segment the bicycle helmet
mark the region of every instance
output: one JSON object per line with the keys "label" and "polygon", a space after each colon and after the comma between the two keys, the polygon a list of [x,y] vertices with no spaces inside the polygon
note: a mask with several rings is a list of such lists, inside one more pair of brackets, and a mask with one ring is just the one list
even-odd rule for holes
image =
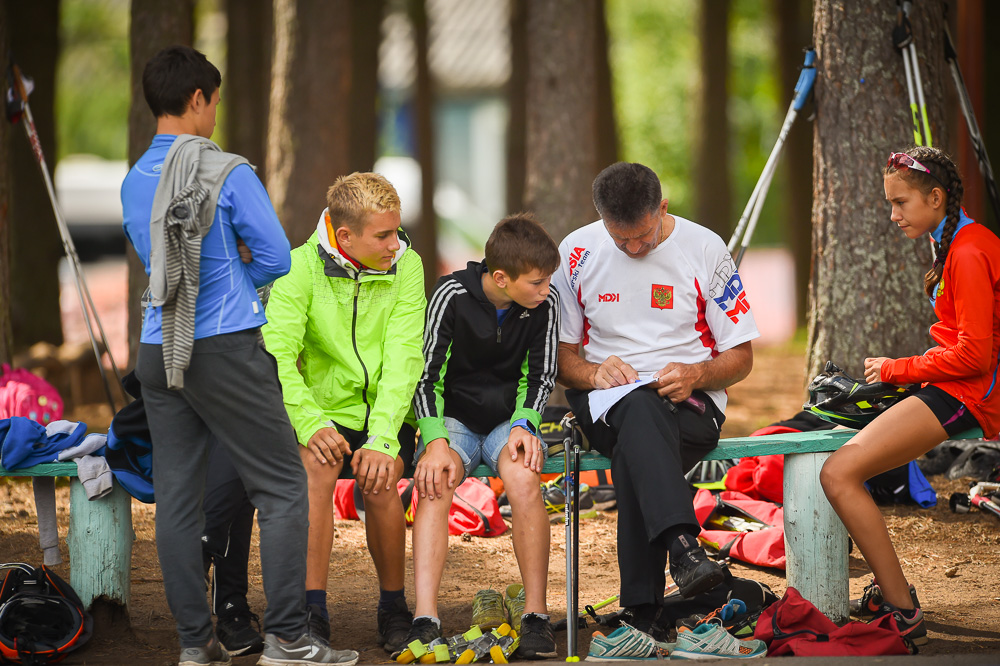
{"label": "bicycle helmet", "polygon": [[803,405],[804,409],[829,422],[847,427],[860,429],[869,423],[885,410],[912,392],[909,387],[899,386],[886,382],[867,383],[853,379],[832,362],[828,360],[823,372],[812,380],[807,389],[810,399]]}

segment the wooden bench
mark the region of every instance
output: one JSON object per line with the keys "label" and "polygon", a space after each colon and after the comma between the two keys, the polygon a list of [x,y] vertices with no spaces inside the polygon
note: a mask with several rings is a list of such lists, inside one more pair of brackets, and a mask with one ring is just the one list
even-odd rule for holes
{"label": "wooden bench", "polygon": [[[783,506],[787,585],[795,587],[801,594],[834,621],[847,621],[849,611],[848,533],[826,498],[819,480],[819,474],[826,459],[856,434],[855,430],[832,430],[722,439],[705,460],[717,460],[778,454],[784,454]],[[610,459],[595,453],[581,455],[579,471],[610,469]],[[564,473],[567,466],[566,458],[554,457],[546,461],[543,473]],[[976,429],[956,435],[953,440],[982,438],[982,430]],[[491,476],[489,467],[479,466],[472,473],[476,476]],[[567,618],[576,616],[576,608],[570,613],[572,594],[568,589]],[[567,583],[576,574],[567,565]]]}
{"label": "wooden bench", "polygon": [[67,542],[70,556],[70,583],[81,599],[86,608],[92,607],[94,601],[102,598],[127,610],[129,606],[132,548],[135,537],[132,524],[131,496],[114,481],[111,493],[99,499],[89,500],[82,484],[77,479],[77,466],[75,461],[43,464],[21,469],[7,470],[0,466],[0,476],[43,477],[70,477],[70,522]]}

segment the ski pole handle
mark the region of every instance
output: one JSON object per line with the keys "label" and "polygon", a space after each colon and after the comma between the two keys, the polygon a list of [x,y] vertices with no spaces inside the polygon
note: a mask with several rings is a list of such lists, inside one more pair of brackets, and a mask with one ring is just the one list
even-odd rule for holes
{"label": "ski pole handle", "polygon": [[804,63],[794,90],[793,108],[797,111],[801,110],[813,88],[816,76],[815,62],[816,58],[816,53],[814,49],[810,48],[805,53]]}

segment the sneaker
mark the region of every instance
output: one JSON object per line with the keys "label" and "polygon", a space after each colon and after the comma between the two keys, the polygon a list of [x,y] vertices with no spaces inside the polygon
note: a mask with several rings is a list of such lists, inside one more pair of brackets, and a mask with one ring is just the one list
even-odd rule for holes
{"label": "sneaker", "polygon": [[[234,656],[261,652],[263,648],[263,639],[260,632],[259,618],[246,607],[227,602],[224,607],[218,614],[216,625],[216,633],[219,639],[228,652]],[[256,623],[257,629],[253,628],[252,623]]]}
{"label": "sneaker", "polygon": [[740,640],[731,635],[720,625],[710,622],[697,625],[693,630],[679,632],[674,650],[671,654],[671,659],[699,660],[717,658],[755,658],[767,656],[767,645],[761,640]]}
{"label": "sneaker", "polygon": [[685,598],[691,598],[714,588],[724,581],[724,573],[722,567],[717,563],[709,559],[703,548],[698,545],[685,551],[676,563],[671,560],[670,565],[670,573],[673,580],[677,585],[681,595]]}
{"label": "sneaker", "polygon": [[[850,614],[863,620],[868,620],[874,617],[884,600],[881,590],[873,577],[870,584],[865,587],[860,598],[850,600]],[[919,608],[920,604],[918,600],[914,586],[910,583],[909,587],[910,597],[915,608]]]}
{"label": "sneaker", "polygon": [[484,633],[499,627],[506,622],[504,600],[497,591],[490,589],[478,590],[473,599],[473,609],[472,624],[480,626]]}
{"label": "sneaker", "polygon": [[179,659],[179,666],[230,666],[232,660],[226,650],[218,640],[212,640],[208,646],[200,647],[184,648],[181,652]]}
{"label": "sneaker", "polygon": [[342,666],[353,666],[357,663],[359,656],[357,652],[352,650],[337,650],[333,649],[307,632],[291,643],[283,643],[273,634],[267,633],[264,640],[263,652],[257,663],[260,666],[307,666],[313,664],[336,664]]}
{"label": "sneaker", "polygon": [[523,585],[519,584],[511,584],[506,587],[503,601],[505,608],[507,620],[511,627],[520,634],[521,632],[521,620],[524,613],[525,595]]}
{"label": "sneaker", "polygon": [[594,632],[588,655],[585,660],[593,662],[605,662],[639,660],[665,660],[669,658],[670,648],[668,644],[655,641],[652,637],[628,624],[624,623],[607,636],[599,632]]}
{"label": "sneaker", "polygon": [[[918,646],[927,644],[929,641],[922,611],[919,607],[915,607],[914,611],[904,611],[884,601],[870,622],[874,622],[886,615],[893,615],[901,636]],[[912,617],[908,617],[904,614],[913,612]]]}
{"label": "sneaker", "polygon": [[307,625],[310,635],[328,644],[330,636],[330,628],[329,619],[323,615],[322,609],[318,604],[307,605]]}
{"label": "sneaker", "polygon": [[[391,658],[400,663],[409,663],[415,659],[400,660],[399,658],[406,650],[410,650],[410,654],[417,658],[417,651],[412,648],[422,646],[425,650],[431,642],[442,638],[441,630],[435,622],[427,617],[423,617],[414,619],[401,647],[396,652],[392,653]],[[416,642],[420,646],[413,646]]]}
{"label": "sneaker", "polygon": [[397,597],[388,608],[379,607],[377,614],[377,643],[384,648],[386,652],[394,653],[404,649],[407,643],[406,638],[410,631],[413,623],[413,616],[407,606],[405,597]]}
{"label": "sneaker", "polygon": [[628,625],[649,636],[655,641],[661,643],[666,643],[669,638],[670,628],[665,626],[661,623],[662,613],[662,607],[646,604],[646,605],[626,607],[621,612],[618,619],[621,624]]}
{"label": "sneaker", "polygon": [[[554,636],[554,631],[549,619],[534,613],[528,613],[518,619],[519,628],[515,629],[519,637],[519,645],[516,653],[518,657],[525,659],[536,659],[556,657],[557,653]],[[523,597],[522,597],[521,605],[523,609]]]}
{"label": "sneaker", "polygon": [[[546,507],[550,522],[557,523],[565,520],[565,505],[566,501],[565,474],[541,485],[543,501]],[[587,485],[581,484],[580,491],[579,517],[583,519],[596,517],[597,511]]]}

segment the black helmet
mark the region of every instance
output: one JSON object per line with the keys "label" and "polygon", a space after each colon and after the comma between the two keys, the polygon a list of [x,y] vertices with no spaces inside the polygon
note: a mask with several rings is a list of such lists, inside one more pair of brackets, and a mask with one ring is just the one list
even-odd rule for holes
{"label": "black helmet", "polygon": [[867,383],[853,379],[832,362],[828,360],[823,372],[812,380],[808,387],[809,398],[802,408],[831,423],[860,429],[888,408],[911,393],[911,389],[886,382]]}

